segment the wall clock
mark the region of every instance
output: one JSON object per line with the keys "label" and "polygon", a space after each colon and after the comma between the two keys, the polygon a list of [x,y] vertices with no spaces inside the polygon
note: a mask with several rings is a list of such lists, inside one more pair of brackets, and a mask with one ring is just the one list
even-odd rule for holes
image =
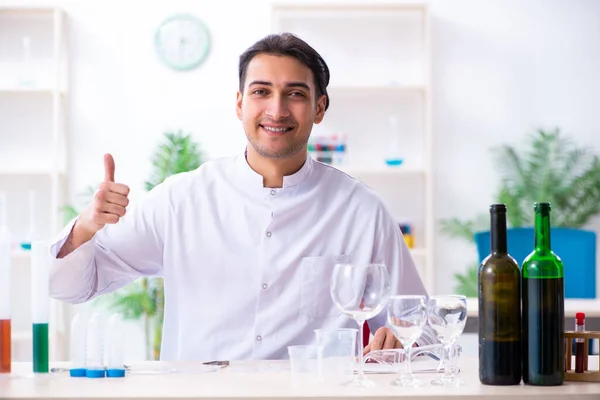
{"label": "wall clock", "polygon": [[191,15],[187,14],[179,14],[170,17],[161,23],[155,34],[155,48],[159,58],[164,64],[173,69],[182,71],[195,69],[205,61],[210,49],[210,37],[209,32],[203,22]]}

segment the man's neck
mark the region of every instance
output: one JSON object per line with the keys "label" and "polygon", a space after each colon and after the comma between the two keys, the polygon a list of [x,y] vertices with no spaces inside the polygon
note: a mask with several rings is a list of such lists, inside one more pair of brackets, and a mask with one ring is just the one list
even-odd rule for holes
{"label": "man's neck", "polygon": [[305,163],[307,155],[306,151],[301,151],[289,158],[281,159],[273,159],[264,157],[259,154],[248,144],[246,158],[249,165],[254,171],[263,177],[263,186],[267,188],[279,188],[283,187],[283,180],[284,176],[289,176],[299,171]]}

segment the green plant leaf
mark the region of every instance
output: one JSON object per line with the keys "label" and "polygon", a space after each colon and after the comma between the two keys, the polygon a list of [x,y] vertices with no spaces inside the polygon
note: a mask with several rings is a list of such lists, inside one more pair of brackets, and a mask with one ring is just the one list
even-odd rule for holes
{"label": "green plant leaf", "polygon": [[533,206],[535,202],[550,202],[553,210],[552,226],[580,228],[600,212],[600,167],[597,156],[593,155],[587,147],[579,147],[569,138],[564,136],[558,128],[550,131],[539,130],[528,137],[528,143],[522,151],[518,151],[512,146],[505,145],[492,149],[496,167],[501,177],[501,185],[498,195],[499,202],[507,204],[509,225],[513,227],[532,226],[534,221]]}
{"label": "green plant leaf", "polygon": [[64,206],[59,208],[60,213],[64,214],[63,215],[63,219],[65,225],[66,224],[76,217],[77,217],[79,213],[75,207],[71,205],[66,205]]}
{"label": "green plant leaf", "polygon": [[[63,214],[63,220],[64,224],[66,224],[79,215],[79,212],[76,205],[67,204],[59,208],[59,213]],[[94,195],[96,190],[94,186],[87,186],[84,191],[77,196],[81,200],[77,203],[82,203],[82,207],[90,203]]]}
{"label": "green plant leaf", "polygon": [[467,266],[466,270],[464,274],[456,273],[454,276],[456,282],[455,291],[457,294],[461,294],[470,297],[478,297],[478,276],[479,264],[472,264]]}
{"label": "green plant leaf", "polygon": [[469,242],[473,242],[475,233],[484,230],[488,229],[489,217],[483,215],[479,215],[473,220],[467,221],[463,221],[456,218],[445,219],[440,221],[440,231],[448,236],[462,239]]}
{"label": "green plant leaf", "polygon": [[202,157],[197,144],[193,142],[190,134],[185,134],[180,130],[176,132],[165,132],[164,142],[160,144],[152,157],[152,171],[151,176],[145,183],[145,187],[148,191],[164,181],[167,178],[172,175],[193,170],[199,167],[202,163]]}

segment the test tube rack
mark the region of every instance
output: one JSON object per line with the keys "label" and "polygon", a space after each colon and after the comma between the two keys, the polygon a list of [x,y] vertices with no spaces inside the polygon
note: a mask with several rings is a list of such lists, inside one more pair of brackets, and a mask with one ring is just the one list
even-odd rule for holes
{"label": "test tube rack", "polygon": [[[565,331],[564,336],[566,342],[565,361],[566,370],[563,378],[567,381],[592,382],[600,382],[600,369],[592,370],[588,370],[588,359],[589,339],[595,339],[600,340],[600,331],[587,331],[583,332]],[[584,373],[576,373],[573,366],[572,347],[572,339],[579,339],[584,339],[584,369]]]}

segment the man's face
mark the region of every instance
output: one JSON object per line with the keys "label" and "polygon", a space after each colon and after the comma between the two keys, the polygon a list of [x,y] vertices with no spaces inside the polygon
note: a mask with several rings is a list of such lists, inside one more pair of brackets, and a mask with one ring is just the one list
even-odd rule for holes
{"label": "man's face", "polygon": [[237,117],[242,121],[247,138],[256,152],[265,158],[282,159],[292,157],[305,149],[314,123],[321,123],[325,109],[326,97],[322,96],[316,101],[314,78],[311,70],[293,57],[264,54],[258,54],[248,64],[243,93],[237,92]]}

